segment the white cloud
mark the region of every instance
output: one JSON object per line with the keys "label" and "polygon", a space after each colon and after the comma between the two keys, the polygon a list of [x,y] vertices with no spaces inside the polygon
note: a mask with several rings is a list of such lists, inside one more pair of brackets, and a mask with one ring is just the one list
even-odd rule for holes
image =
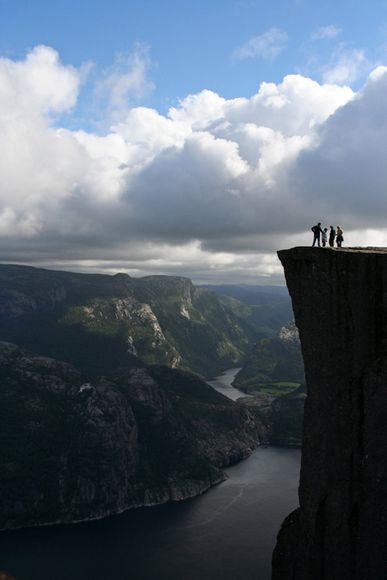
{"label": "white cloud", "polygon": [[336,38],[340,35],[342,31],[341,28],[336,25],[330,24],[332,25],[323,26],[318,28],[312,35],[312,40],[319,40]]}
{"label": "white cloud", "polygon": [[154,89],[154,85],[147,76],[152,65],[150,57],[149,47],[141,43],[137,43],[133,51],[129,53],[121,53],[116,56],[114,64],[110,67],[104,70],[101,78],[96,87],[96,98],[105,101],[111,112],[121,112],[127,110],[132,103],[132,100],[141,98],[150,93]]}
{"label": "white cloud", "polygon": [[288,36],[286,32],[276,27],[272,27],[261,35],[252,37],[243,45],[234,51],[234,57],[241,60],[250,58],[275,59],[285,48],[288,40]]}
{"label": "white cloud", "polygon": [[387,180],[387,168],[385,162],[386,139],[387,131],[386,112],[387,106],[383,96],[387,90],[387,67],[379,67],[369,78],[365,86],[359,91],[354,99],[342,108],[321,127],[318,137],[318,144],[311,150],[302,152],[293,168],[292,178],[302,186],[303,198],[317,208],[327,207],[324,213],[330,215],[329,220],[345,224],[352,229],[373,228],[384,228],[384,216],[387,210],[386,186]]}
{"label": "white cloud", "polygon": [[175,123],[183,123],[194,129],[203,130],[207,128],[223,118],[226,104],[226,100],[210,90],[204,90],[197,94],[189,95],[180,101],[178,107],[172,107],[169,111],[168,116]]}
{"label": "white cloud", "polygon": [[36,47],[28,53],[24,61],[15,62],[5,58],[0,58],[0,114],[2,118],[14,115],[19,119],[24,113],[41,115],[62,113],[75,105],[77,98],[80,79],[80,75],[76,69],[70,66],[64,66],[60,63],[58,53],[52,48],[40,45]]}
{"label": "white cloud", "polygon": [[330,63],[323,69],[323,79],[325,83],[341,84],[351,84],[359,79],[363,75],[371,70],[371,66],[366,57],[364,50],[356,49],[349,49],[341,45],[332,55]]}
{"label": "white cloud", "polygon": [[310,243],[310,226],[317,221],[343,225],[346,240],[385,240],[387,166],[384,158],[387,147],[387,67],[374,69],[364,87],[355,94],[349,87],[332,84],[321,84],[300,75],[287,75],[280,84],[262,83],[257,93],[249,98],[226,99],[208,90],[186,97],[165,115],[146,107],[127,108],[105,135],[59,128],[58,116],[72,108],[76,102],[81,73],[70,66],[62,64],[55,50],[38,46],[21,61],[0,59],[0,259],[74,269],[117,269],[140,273],[158,272],[190,275],[198,280],[252,281],[268,275],[277,280],[281,270],[272,251],[281,246]]}
{"label": "white cloud", "polygon": [[350,88],[327,84],[321,85],[311,79],[298,75],[287,75],[280,84],[262,82],[257,94],[248,99],[235,99],[227,102],[227,118],[234,124],[243,122],[247,123],[252,122],[259,126],[269,127],[289,136],[310,134],[313,127],[325,121],[339,106],[344,105],[354,95]]}

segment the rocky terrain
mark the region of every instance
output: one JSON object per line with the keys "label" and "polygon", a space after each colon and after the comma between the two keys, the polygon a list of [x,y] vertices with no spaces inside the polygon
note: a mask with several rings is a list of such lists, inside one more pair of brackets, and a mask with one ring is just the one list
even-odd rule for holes
{"label": "rocky terrain", "polygon": [[220,297],[213,291],[195,287],[188,279],[169,276],[154,276],[142,278],[132,278],[124,274],[112,276],[94,274],[90,275],[46,270],[22,266],[0,265],[0,340],[9,341],[43,355],[66,361],[91,374],[106,374],[116,370],[138,366],[138,359],[145,365],[161,364],[193,371],[209,378],[242,360],[250,348],[250,342],[273,331],[283,318],[282,305],[257,306],[243,304],[232,298]]}
{"label": "rocky terrain", "polygon": [[282,326],[274,337],[262,339],[256,342],[244,362],[243,366],[235,378],[234,383],[235,387],[249,394],[268,394],[273,396],[287,394],[296,389],[305,382],[304,369],[298,330],[293,321],[289,321],[286,325]]}
{"label": "rocky terrain", "polygon": [[387,249],[377,248],[328,250],[321,248],[295,248],[279,252],[293,304],[296,323],[299,329],[304,359],[308,394],[305,409],[301,478],[299,491],[300,509],[290,515],[283,524],[273,558],[273,580],[384,580],[387,576],[387,455],[383,435],[387,418],[386,378],[387,374]]}
{"label": "rocky terrain", "polygon": [[302,433],[304,406],[306,395],[304,385],[290,393],[275,397],[262,393],[256,393],[255,395],[238,399],[238,403],[246,406],[255,418],[260,439],[263,443],[282,446],[301,446],[302,440]]}
{"label": "rocky terrain", "polygon": [[288,307],[280,291],[278,301],[268,305],[269,293],[264,293],[265,305],[249,305],[206,289],[197,288],[186,278],[158,276],[135,279],[123,274],[112,276],[79,274],[5,265],[0,267],[0,381],[0,410],[4,436],[0,440],[1,528],[98,518],[136,506],[151,505],[194,496],[226,477],[221,468],[246,457],[261,440],[284,444],[299,444],[300,397],[278,401],[271,398],[268,405],[253,401],[235,403],[216,392],[200,379],[198,374],[209,376],[243,359],[254,340],[275,333]]}
{"label": "rocky terrain", "polygon": [[188,373],[164,367],[134,368],[112,377],[88,379],[69,364],[29,353],[10,343],[1,342],[0,347],[0,410],[2,430],[0,441],[0,484],[1,490],[0,529],[59,522],[70,522],[103,517],[132,507],[181,500],[198,494],[226,477],[222,467],[248,456],[258,441],[257,425],[247,409],[222,396],[198,378]]}
{"label": "rocky terrain", "polygon": [[288,446],[300,446],[302,439],[302,431],[304,404],[306,398],[304,369],[298,330],[293,320],[281,327],[274,337],[262,339],[256,342],[244,362],[243,366],[234,379],[233,386],[251,396],[240,399],[240,403],[246,405],[256,418],[262,440],[269,444]]}

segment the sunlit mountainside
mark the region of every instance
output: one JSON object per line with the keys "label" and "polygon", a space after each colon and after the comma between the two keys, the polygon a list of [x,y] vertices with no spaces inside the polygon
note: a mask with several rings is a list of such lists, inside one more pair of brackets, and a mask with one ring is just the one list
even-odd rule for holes
{"label": "sunlit mountainside", "polygon": [[88,372],[106,373],[121,368],[137,366],[139,360],[144,364],[164,364],[193,371],[209,377],[228,367],[240,365],[255,340],[272,335],[293,316],[288,298],[278,302],[275,295],[272,304],[248,305],[229,297],[218,296],[215,292],[194,286],[188,278],[161,276],[133,278],[123,274],[113,276],[52,271],[21,266],[5,266],[0,266],[0,339],[10,341],[38,353],[67,361]]}

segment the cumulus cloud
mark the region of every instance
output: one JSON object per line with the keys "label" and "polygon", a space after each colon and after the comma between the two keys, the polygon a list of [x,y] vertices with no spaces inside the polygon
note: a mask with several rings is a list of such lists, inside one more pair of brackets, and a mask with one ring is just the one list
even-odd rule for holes
{"label": "cumulus cloud", "polygon": [[40,45],[31,50],[23,61],[14,62],[5,58],[0,58],[0,77],[2,81],[0,91],[0,105],[2,117],[9,116],[19,117],[24,114],[28,116],[46,114],[57,114],[67,110],[75,105],[78,94],[80,74],[74,67],[61,65],[58,53],[52,48]]}
{"label": "cumulus cloud", "polygon": [[75,107],[82,73],[71,66],[63,64],[52,47],[36,47],[21,61],[0,59],[0,259],[82,270],[125,270],[134,274],[158,272],[189,275],[200,281],[255,281],[270,277],[278,281],[281,270],[273,252],[278,247],[309,243],[310,227],[316,221],[343,225],[348,240],[370,240],[378,230],[377,241],[387,239],[385,230],[387,167],[384,161],[387,135],[386,112],[387,67],[375,68],[363,88],[355,93],[347,86],[329,83],[321,84],[300,75],[287,75],[281,83],[262,83],[257,93],[249,98],[227,99],[207,89],[186,97],[164,115],[149,107],[125,107],[110,129],[102,134],[60,127],[60,116]]}
{"label": "cumulus cloud", "polygon": [[384,216],[387,209],[386,187],[387,171],[384,160],[385,156],[387,123],[386,118],[386,105],[382,96],[387,89],[387,67],[378,67],[370,76],[365,86],[359,91],[354,99],[341,109],[320,128],[318,139],[318,145],[310,150],[302,152],[293,169],[293,176],[302,186],[304,198],[308,197],[311,204],[324,205],[324,197],[335,212],[337,221],[349,224],[354,229],[370,228],[371,226],[384,227]]}
{"label": "cumulus cloud", "polygon": [[270,60],[276,58],[286,47],[288,36],[286,32],[276,27],[272,27],[261,35],[252,37],[244,44],[234,51],[234,58],[242,60],[244,59],[257,58],[268,59]]}

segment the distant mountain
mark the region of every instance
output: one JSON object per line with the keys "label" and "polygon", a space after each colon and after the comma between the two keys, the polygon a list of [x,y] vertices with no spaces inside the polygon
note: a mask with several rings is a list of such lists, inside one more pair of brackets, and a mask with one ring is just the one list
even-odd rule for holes
{"label": "distant mountain", "polygon": [[290,322],[282,327],[274,338],[261,340],[256,343],[235,379],[234,384],[237,388],[249,393],[264,393],[274,395],[286,394],[297,388],[305,382],[303,361],[300,342],[297,329],[294,322]]}
{"label": "distant mountain", "polygon": [[194,286],[189,279],[170,276],[153,276],[142,278],[132,278],[122,273],[114,276],[53,271],[23,266],[1,265],[0,270],[0,340],[10,341],[35,352],[74,364],[77,368],[92,374],[107,374],[119,369],[137,367],[140,360],[143,364],[163,364],[193,371],[205,376],[213,376],[224,369],[240,363],[248,352],[252,341],[274,334],[288,314],[290,306],[288,302],[256,306],[249,306],[229,297],[219,296],[216,292]]}
{"label": "distant mountain", "polygon": [[304,404],[306,396],[304,369],[298,330],[293,320],[282,327],[273,338],[267,338],[257,341],[234,380],[233,386],[253,396],[239,400],[255,415],[260,430],[260,436],[262,440],[272,444],[283,445],[301,445]]}
{"label": "distant mountain", "polygon": [[222,285],[199,285],[199,287],[212,290],[221,295],[229,296],[249,305],[259,305],[274,304],[286,302],[290,303],[290,299],[287,288],[286,286],[269,286],[240,284],[226,284]]}
{"label": "distant mountain", "polygon": [[274,337],[281,327],[285,325],[293,316],[291,301],[286,287],[280,286],[224,285],[203,285],[199,288],[204,288],[217,294],[222,304],[233,310],[241,316],[246,318],[253,323],[255,330],[255,338],[257,339]]}

